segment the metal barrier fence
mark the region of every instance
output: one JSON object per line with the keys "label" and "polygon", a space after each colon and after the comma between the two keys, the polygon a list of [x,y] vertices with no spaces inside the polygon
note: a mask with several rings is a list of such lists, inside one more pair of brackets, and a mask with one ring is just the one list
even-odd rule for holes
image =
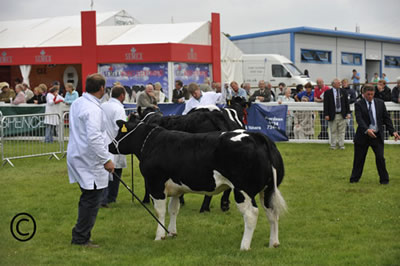
{"label": "metal barrier fence", "polygon": [[[328,122],[324,119],[323,112],[323,103],[316,103],[290,102],[288,103],[282,103],[288,105],[288,111],[286,127],[286,131],[290,142],[307,143],[311,142],[318,143],[328,143],[329,139],[329,133]],[[384,102],[389,113],[396,131],[400,131],[400,105],[390,102]],[[350,107],[352,114],[351,119],[346,120],[347,123],[345,139],[345,143],[352,143],[357,126],[354,111],[354,103]],[[388,132],[386,130],[385,137],[385,143],[390,144],[395,144],[394,140],[390,137]],[[270,106],[279,105],[278,103],[275,102],[271,103],[261,103],[264,105]],[[298,125],[305,126],[304,130],[295,130],[295,126]]]}
{"label": "metal barrier fence", "polygon": [[63,149],[62,123],[60,123],[60,114],[37,114],[23,115],[3,116],[0,121],[0,136],[2,160],[2,164],[4,165],[8,163],[12,166],[14,166],[11,160],[19,158],[23,158],[47,155],[51,158],[54,157],[59,160],[57,153],[62,153]]}
{"label": "metal barrier fence", "polygon": [[[57,154],[62,154],[63,158],[66,154],[69,137],[69,112],[64,112],[62,117],[58,114],[37,114],[6,116],[0,117],[0,146],[3,166],[7,163],[14,167],[11,160],[19,158],[23,158],[48,155],[59,160]],[[323,108],[323,104],[319,103],[310,103],[294,102],[292,103],[283,103],[288,105],[288,112],[286,130],[290,142],[307,143],[307,142],[328,143],[329,139],[329,131],[327,123],[322,114]],[[400,105],[398,104],[387,102],[386,105],[394,125],[396,131],[400,131]],[[303,135],[295,133],[294,127],[296,122],[304,118],[308,119],[309,125],[308,134]],[[346,143],[352,143],[357,124],[353,113],[353,119],[347,121],[348,125],[346,131]],[[386,133],[386,137],[385,143],[392,144],[396,142]],[[135,111],[135,108],[126,108],[126,114],[128,115]],[[279,104],[274,102],[261,104],[270,106]],[[52,121],[53,126],[49,126],[48,121]],[[354,111],[354,106],[351,104],[351,110]]]}

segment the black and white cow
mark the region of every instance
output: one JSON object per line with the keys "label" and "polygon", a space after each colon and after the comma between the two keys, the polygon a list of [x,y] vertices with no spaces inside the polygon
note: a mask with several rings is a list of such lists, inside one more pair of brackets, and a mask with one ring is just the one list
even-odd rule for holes
{"label": "black and white cow", "polygon": [[[138,108],[139,116],[144,122],[150,124],[156,124],[166,129],[181,131],[192,133],[203,133],[217,131],[232,131],[238,129],[244,129],[244,125],[242,120],[244,107],[242,102],[241,97],[237,97],[241,99],[233,99],[229,108],[219,108],[212,105],[199,107],[192,110],[186,115],[167,116],[163,116],[162,113],[156,111],[155,109],[149,108],[142,112]],[[225,211],[229,210],[229,198],[231,190],[227,189],[221,198],[221,210]],[[210,211],[211,196],[206,195],[199,212]],[[146,190],[144,202],[149,202],[148,193],[147,188]]]}
{"label": "black and white cow", "polygon": [[[286,209],[286,204],[278,189],[284,175],[284,168],[282,158],[275,144],[265,136],[259,133],[253,133],[242,130],[237,130],[230,132],[217,132],[193,134],[179,131],[170,131],[158,126],[133,121],[125,122],[121,120],[117,122],[120,128],[118,135],[109,146],[110,152],[116,154],[135,154],[139,160],[141,173],[147,179],[149,191],[154,203],[154,207],[161,223],[165,223],[167,197],[172,197],[169,203],[170,222],[168,228],[170,235],[177,235],[176,220],[180,205],[179,196],[185,193],[199,193],[209,195],[214,195],[230,188],[234,191],[234,197],[238,207],[244,218],[244,232],[241,244],[241,250],[249,250],[253,233],[257,224],[258,210],[255,199],[257,193],[271,225],[269,247],[279,247],[278,232],[278,222],[280,213]],[[165,230],[158,224],[155,240],[165,239]]]}

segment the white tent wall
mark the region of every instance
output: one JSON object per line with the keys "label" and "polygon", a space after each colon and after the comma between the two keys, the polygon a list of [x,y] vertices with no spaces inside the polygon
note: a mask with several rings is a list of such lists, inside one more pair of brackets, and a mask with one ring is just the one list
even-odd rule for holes
{"label": "white tent wall", "polygon": [[210,45],[211,45],[211,34],[210,29],[211,25],[210,22],[204,22],[204,24],[199,26],[199,28],[195,30],[179,42],[179,43],[188,44]]}
{"label": "white tent wall", "polygon": [[243,81],[243,71],[242,56],[243,54],[241,50],[231,41],[222,33],[221,34],[221,81],[222,83],[234,81],[238,82],[240,85]]}

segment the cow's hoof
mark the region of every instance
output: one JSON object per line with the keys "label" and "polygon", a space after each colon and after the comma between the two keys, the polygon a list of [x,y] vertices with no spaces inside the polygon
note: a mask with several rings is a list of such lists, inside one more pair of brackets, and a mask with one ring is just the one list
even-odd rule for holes
{"label": "cow's hoof", "polygon": [[249,251],[250,249],[250,247],[241,247],[240,250],[245,251]]}
{"label": "cow's hoof", "polygon": [[155,241],[158,241],[165,240],[165,236],[161,237],[157,237],[156,236]]}
{"label": "cow's hoof", "polygon": [[200,211],[200,213],[206,212],[210,212],[210,209],[208,208],[201,208]]}
{"label": "cow's hoof", "polygon": [[150,203],[150,199],[148,198],[144,198],[142,201],[143,203],[148,204]]}
{"label": "cow's hoof", "polygon": [[277,248],[281,245],[280,244],[279,242],[276,242],[272,244],[268,247],[273,248]]}
{"label": "cow's hoof", "polygon": [[177,233],[170,233],[169,232],[168,237],[172,237],[173,238],[178,236]]}
{"label": "cow's hoof", "polygon": [[228,211],[230,209],[229,202],[230,201],[223,201],[225,202],[221,202],[221,210],[224,212]]}

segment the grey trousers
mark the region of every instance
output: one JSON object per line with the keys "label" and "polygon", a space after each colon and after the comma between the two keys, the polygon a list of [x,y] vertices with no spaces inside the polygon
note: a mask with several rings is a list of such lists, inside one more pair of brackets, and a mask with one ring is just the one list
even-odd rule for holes
{"label": "grey trousers", "polygon": [[86,190],[80,187],[82,193],[80,197],[79,205],[78,210],[78,217],[77,222],[72,231],[72,239],[71,243],[76,244],[83,244],[87,243],[90,239],[91,231],[94,226],[99,208],[103,197],[103,189]]}
{"label": "grey trousers", "polygon": [[336,148],[337,143],[340,147],[344,147],[344,143],[346,127],[346,121],[341,114],[336,114],[334,120],[332,121],[328,121],[329,129],[329,139],[331,148]]}

